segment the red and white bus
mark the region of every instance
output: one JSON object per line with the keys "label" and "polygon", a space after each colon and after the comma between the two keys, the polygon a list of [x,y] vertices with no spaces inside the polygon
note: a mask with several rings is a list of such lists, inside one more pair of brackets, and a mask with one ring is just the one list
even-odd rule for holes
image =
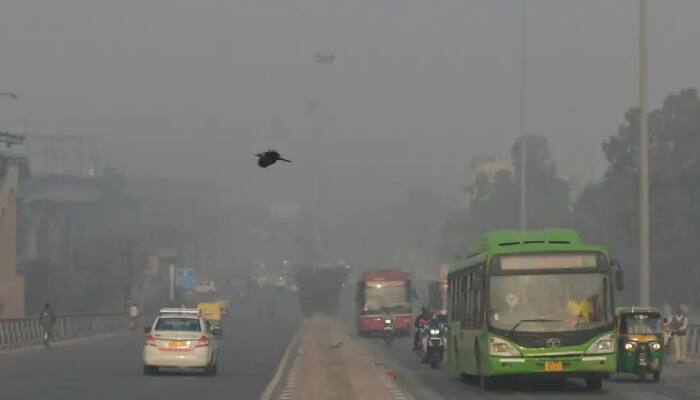
{"label": "red and white bus", "polygon": [[384,332],[384,317],[390,314],[393,319],[393,329],[398,334],[408,334],[412,327],[412,308],[411,301],[413,292],[412,283],[407,274],[397,269],[369,271],[364,272],[357,286],[356,298],[357,306],[357,324],[358,332],[362,335],[367,335]]}

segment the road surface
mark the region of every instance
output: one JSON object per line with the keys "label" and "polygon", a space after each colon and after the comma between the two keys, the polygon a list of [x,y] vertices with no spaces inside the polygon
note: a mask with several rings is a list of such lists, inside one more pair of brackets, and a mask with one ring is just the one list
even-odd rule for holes
{"label": "road surface", "polygon": [[661,383],[638,383],[633,377],[620,377],[614,376],[612,381],[605,382],[603,392],[587,392],[582,382],[570,381],[562,383],[543,383],[529,384],[514,382],[492,392],[482,392],[476,382],[463,382],[457,373],[444,367],[439,370],[431,370],[429,366],[418,362],[415,356],[411,351],[412,339],[399,339],[388,348],[380,339],[362,338],[361,342],[388,368],[397,372],[399,383],[418,399],[432,400],[473,399],[595,399],[665,400],[670,399],[700,399],[700,361],[696,364],[677,365],[672,363],[668,364],[664,370]]}
{"label": "road surface", "polygon": [[218,375],[213,377],[175,373],[150,377],[143,376],[141,358],[144,335],[141,330],[102,337],[80,339],[76,341],[57,345],[49,351],[41,349],[31,349],[0,353],[0,400],[23,400],[40,399],[44,400],[117,399],[154,399],[183,400],[204,399],[208,400],[225,399],[257,400],[272,377],[288,344],[300,325],[301,319],[295,296],[290,296],[284,301],[280,301],[275,320],[260,318],[255,314],[253,305],[243,309],[232,301],[232,312],[223,323],[222,350]]}

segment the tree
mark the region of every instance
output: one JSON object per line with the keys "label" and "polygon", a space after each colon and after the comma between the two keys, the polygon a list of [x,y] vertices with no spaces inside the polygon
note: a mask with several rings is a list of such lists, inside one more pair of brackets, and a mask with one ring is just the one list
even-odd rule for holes
{"label": "tree", "polygon": [[[502,168],[492,173],[478,172],[473,181],[467,188],[470,200],[468,210],[454,212],[443,228],[443,252],[459,250],[462,254],[469,249],[465,245],[476,243],[480,235],[489,231],[504,229],[517,229],[519,219],[520,181],[520,148],[522,140],[518,139],[511,148],[512,169]],[[568,182],[558,176],[548,146],[546,138],[535,135],[528,135],[525,139],[526,150],[527,216],[528,228],[537,228],[569,226],[571,222],[569,193],[570,189]],[[452,255],[443,253],[447,258]]]}
{"label": "tree", "polygon": [[[549,150],[546,138],[535,135],[529,135],[525,136],[526,144],[526,160],[525,164],[526,192],[526,219],[528,228],[540,228],[566,226],[570,225],[570,193],[571,189],[569,183],[557,175],[556,167]],[[511,152],[515,173],[515,183],[519,188],[521,184],[522,170],[521,153],[522,137],[513,144]]]}
{"label": "tree", "polygon": [[[693,240],[700,235],[700,226],[696,223],[700,218],[700,100],[696,89],[685,89],[667,97],[659,110],[655,110],[649,114],[650,143],[649,147],[650,165],[650,189],[652,278],[657,300],[682,301],[697,300],[694,284],[700,276],[700,272],[695,265],[700,256],[700,251]],[[586,188],[578,200],[575,209],[575,224],[587,237],[596,238],[624,256],[633,276],[637,277],[638,217],[639,110],[633,107],[625,115],[626,123],[619,128],[617,134],[603,142],[602,148],[609,165],[603,180]],[[674,292],[678,298],[657,295],[663,292]],[[678,280],[679,276],[685,277],[683,281]]]}

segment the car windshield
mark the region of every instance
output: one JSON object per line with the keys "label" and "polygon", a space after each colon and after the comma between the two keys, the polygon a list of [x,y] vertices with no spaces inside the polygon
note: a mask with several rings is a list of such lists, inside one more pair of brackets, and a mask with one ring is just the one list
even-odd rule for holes
{"label": "car windshield", "polygon": [[365,293],[365,300],[364,313],[390,312],[399,313],[406,313],[410,312],[410,303],[408,302],[407,287],[404,285],[399,285],[395,286],[367,287]]}
{"label": "car windshield", "polygon": [[186,331],[197,332],[201,331],[201,325],[199,319],[187,318],[168,317],[166,318],[159,318],[155,328],[156,331]]}
{"label": "car windshield", "polygon": [[624,334],[640,335],[641,334],[658,334],[662,333],[661,320],[658,315],[640,314],[630,314],[622,316],[620,332]]}
{"label": "car windshield", "polygon": [[577,331],[597,328],[611,322],[612,316],[608,294],[606,275],[601,273],[589,273],[587,274],[550,274],[528,275],[494,276],[490,278],[490,304],[489,321],[493,327],[509,331],[514,328],[518,332],[540,332]]}

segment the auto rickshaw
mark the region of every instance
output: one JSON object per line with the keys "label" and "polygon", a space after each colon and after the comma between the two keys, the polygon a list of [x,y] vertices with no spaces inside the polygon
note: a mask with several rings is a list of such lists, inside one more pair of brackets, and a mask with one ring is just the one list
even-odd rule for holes
{"label": "auto rickshaw", "polygon": [[221,323],[222,315],[222,309],[220,304],[216,303],[199,303],[197,307],[200,311],[204,319],[208,321],[213,328],[220,327]]}
{"label": "auto rickshaw", "polygon": [[632,306],[634,307],[621,307],[616,310],[616,316],[618,339],[618,373],[629,373],[637,375],[639,381],[645,381],[651,374],[655,383],[660,380],[663,362],[664,347],[662,329],[662,315],[659,309],[652,307]]}
{"label": "auto rickshaw", "polygon": [[230,305],[230,301],[228,300],[217,300],[216,303],[220,305],[222,315],[224,315],[225,316],[228,312]]}

